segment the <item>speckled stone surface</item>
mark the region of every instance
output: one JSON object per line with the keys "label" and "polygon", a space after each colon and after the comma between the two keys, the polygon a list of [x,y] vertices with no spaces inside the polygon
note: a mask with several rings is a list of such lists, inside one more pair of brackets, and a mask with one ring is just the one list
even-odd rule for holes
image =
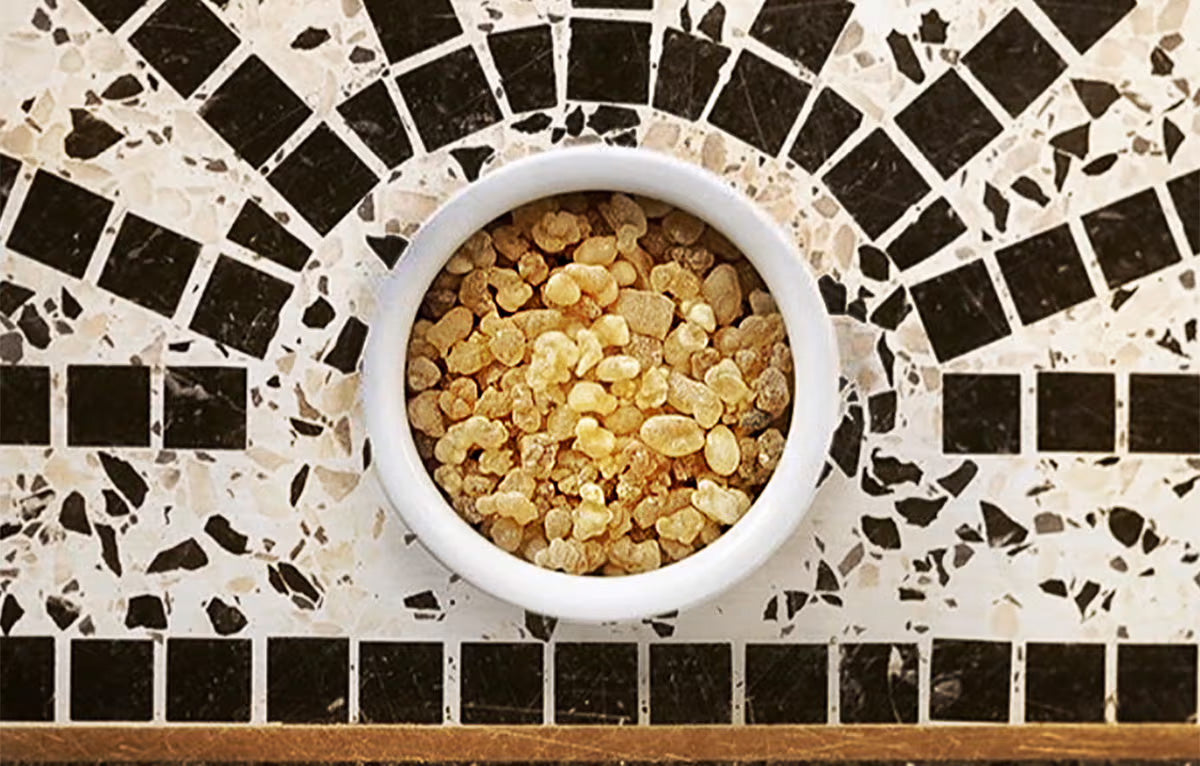
{"label": "speckled stone surface", "polygon": [[[616,3],[321,0],[6,0],[0,21],[0,613],[5,683],[0,719],[579,722],[1195,720],[1200,592],[1200,297],[1196,285],[1200,232],[1200,8],[1186,0],[1099,2],[1085,14],[1053,0],[820,3],[686,0]],[[531,153],[598,141],[669,153],[723,175],[792,232],[834,316],[843,363],[843,417],[816,502],[796,533],[767,565],[711,604],[631,625],[560,625],[493,600],[439,566],[388,508],[370,468],[357,371],[378,284],[437,205],[481,174]],[[605,664],[566,646],[615,641]],[[794,685],[771,678],[775,665],[795,675]]]}

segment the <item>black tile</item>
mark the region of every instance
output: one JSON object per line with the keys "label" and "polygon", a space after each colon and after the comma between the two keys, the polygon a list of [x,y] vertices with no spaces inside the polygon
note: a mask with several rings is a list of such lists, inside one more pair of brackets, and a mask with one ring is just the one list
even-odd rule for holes
{"label": "black tile", "polygon": [[1195,722],[1197,699],[1197,644],[1122,644],[1117,648],[1117,721],[1121,723],[1138,722]]}
{"label": "black tile", "polygon": [[971,72],[1011,116],[1017,116],[1049,86],[1065,68],[1065,64],[1049,44],[1018,10],[1013,9],[998,23],[963,57],[963,61]]}
{"label": "black tile", "polygon": [[292,292],[292,286],[276,278],[221,254],[215,265],[190,324],[190,329],[232,347],[259,358],[263,357],[278,327],[278,313]]}
{"label": "black tile", "polygon": [[1022,323],[1028,325],[1094,297],[1095,294],[1069,228],[1065,224],[996,251],[996,259]]}
{"label": "black tile", "polygon": [[651,25],[649,23],[585,19],[572,19],[570,28],[571,36],[567,76],[567,97],[574,100],[619,103],[647,103],[649,90]]}
{"label": "black tile", "polygon": [[468,45],[402,75],[398,79],[399,88],[412,116],[426,150],[432,151],[500,121],[501,113],[475,53]]}
{"label": "black tile", "polygon": [[149,388],[149,368],[142,366],[116,365],[72,365],[67,367],[67,438],[69,446],[150,446]]}
{"label": "black tile", "polygon": [[980,151],[1000,133],[1002,126],[954,69],[950,69],[930,85],[896,116],[896,122],[944,179],[948,178]]}
{"label": "black tile", "polygon": [[306,264],[312,252],[310,248],[287,230],[284,226],[252,200],[246,200],[227,235],[228,239],[260,255],[298,272]]}
{"label": "black tile", "polygon": [[948,374],[942,377],[942,434],[943,452],[950,454],[1016,454],[1020,452],[1020,377],[1014,374]]}
{"label": "black tile", "polygon": [[363,162],[326,124],[322,123],[268,175],[268,182],[281,193],[320,234],[328,234],[362,199],[378,183],[378,178]]}
{"label": "black tile", "polygon": [[1011,682],[1011,644],[1003,642],[934,639],[932,649],[930,700],[930,717],[934,720],[1008,722]]}
{"label": "black tile", "polygon": [[878,237],[929,191],[929,186],[882,129],[876,129],[857,145],[823,177],[824,182],[869,237]]}
{"label": "black tile", "polygon": [[1055,722],[1104,722],[1105,650],[1103,644],[1081,644],[1028,643],[1026,647],[1025,696],[1025,721],[1030,723]]}
{"label": "black tile", "polygon": [[1074,46],[1081,53],[1086,51],[1136,6],[1136,0],[1035,0],[1036,3]]}
{"label": "black tile", "polygon": [[1115,288],[1164,268],[1181,260],[1154,189],[1149,189],[1124,198],[1083,216],[1083,224],[1109,287]]}
{"label": "black tile", "polygon": [[267,720],[287,723],[345,723],[348,719],[349,669],[349,642],[343,638],[298,638],[270,637],[267,644]]}
{"label": "black tile", "polygon": [[1129,447],[1132,452],[1157,453],[1200,453],[1200,375],[1174,374],[1131,374],[1130,379],[1129,434]]}
{"label": "black tile", "polygon": [[982,261],[977,261],[957,268],[912,287],[912,295],[938,360],[944,362],[1009,335],[1011,331],[1000,304],[993,284]]}
{"label": "black tile", "polygon": [[794,0],[767,0],[750,28],[750,36],[802,64],[813,73],[819,73],[837,41],[854,7],[852,3],[841,0],[825,0],[813,3],[799,3]]}
{"label": "black tile", "polygon": [[54,721],[55,677],[55,650],[54,639],[49,637],[16,637],[0,636],[0,721]]}
{"label": "black tile", "polygon": [[389,61],[395,62],[450,39],[463,33],[450,0],[364,0],[364,4]]}
{"label": "black tile", "polygon": [[389,167],[393,168],[413,156],[414,151],[411,142],[401,121],[397,107],[382,80],[378,80],[341,103],[337,109],[347,124],[373,153]]}
{"label": "black tile", "polygon": [[1037,438],[1039,451],[1112,452],[1115,442],[1115,380],[1111,373],[1079,373],[1039,372],[1037,376]]}
{"label": "black tile", "polygon": [[689,35],[672,28],[667,28],[664,33],[662,53],[659,60],[658,76],[653,101],[654,108],[691,120],[699,119],[716,85],[721,67],[729,56],[729,49],[707,40]]}
{"label": "black tile", "polygon": [[746,680],[745,703],[745,723],[752,724],[787,723],[825,723],[827,719],[827,665],[828,647],[824,645],[780,644],[751,644],[746,646],[745,667]]}
{"label": "black tile", "polygon": [[556,91],[554,61],[554,46],[549,25],[538,25],[489,34],[487,41],[488,47],[501,79],[501,84],[512,111],[516,113],[551,107],[556,104]]}
{"label": "black tile", "polygon": [[460,666],[460,717],[463,724],[538,724],[543,722],[543,646],[539,643],[463,643],[461,647]]}
{"label": "black tile", "polygon": [[50,413],[51,381],[49,368],[42,366],[26,366],[4,365],[0,367],[0,445],[50,445]]}
{"label": "black tile", "polygon": [[841,646],[839,670],[839,706],[840,722],[845,724],[864,723],[916,723],[918,710],[918,651],[914,644],[846,644]]}
{"label": "black tile", "polygon": [[362,641],[359,648],[359,720],[363,723],[418,723],[439,724],[443,722],[443,650],[441,642],[374,642]]}
{"label": "black tile", "polygon": [[589,642],[585,643],[560,643],[555,645],[554,675],[555,679],[555,723],[561,725],[588,724],[619,725],[636,723],[638,715],[637,702],[637,679],[638,665],[636,644]]}
{"label": "black tile", "polygon": [[728,724],[731,720],[732,703],[731,692],[731,646],[724,643],[694,644],[652,644],[649,648],[650,674],[650,723],[655,724]]}
{"label": "black tile", "polygon": [[129,212],[123,220],[98,282],[100,287],[139,305],[168,317],[172,316],[179,302],[201,249],[200,243]]}
{"label": "black tile", "polygon": [[862,113],[831,88],[823,88],[818,94],[789,154],[790,158],[808,172],[813,173],[834,153],[859,126],[862,120]]}
{"label": "black tile", "polygon": [[5,208],[12,189],[18,176],[21,166],[21,162],[17,159],[4,154],[0,154],[0,214],[2,214]]}
{"label": "black tile", "polygon": [[1169,180],[1167,186],[1177,214],[1181,220],[1190,249],[1193,254],[1200,254],[1200,169]]}
{"label": "black tile", "polygon": [[311,110],[258,56],[251,56],[224,81],[200,108],[199,114],[239,155],[255,167],[261,166],[310,116]]}
{"label": "black tile", "polygon": [[238,37],[200,0],[166,0],[128,40],[133,46],[178,93],[185,97],[191,96],[195,91],[238,46]]}
{"label": "black tile", "polygon": [[246,445],[246,421],[247,373],[245,369],[234,367],[175,366],[166,368],[164,375],[164,421],[163,446],[168,449],[244,449]]}
{"label": "black tile", "polygon": [[70,671],[70,718],[75,721],[149,721],[152,713],[153,645],[150,640],[119,640],[77,639],[72,641]]}
{"label": "black tile", "polygon": [[940,251],[966,232],[966,226],[944,197],[940,197],[923,209],[915,220],[906,227],[886,248],[888,255],[900,269],[907,269],[923,261]]}
{"label": "black tile", "polygon": [[171,721],[200,722],[247,722],[250,718],[251,675],[251,641],[243,639],[170,638],[167,643],[166,720]]}
{"label": "black tile", "polygon": [[810,90],[809,85],[748,51],[742,51],[735,62],[729,81],[720,92],[709,116],[709,122],[770,155],[779,154],[786,137],[797,117]]}
{"label": "black tile", "polygon": [[140,8],[145,4],[148,0],[81,0],[81,2],[109,32],[114,32]]}
{"label": "black tile", "polygon": [[77,185],[38,169],[8,238],[8,248],[77,278],[83,275],[112,208],[112,202]]}
{"label": "black tile", "polygon": [[364,347],[368,328],[363,322],[351,315],[343,325],[333,345],[324,357],[324,362],[344,373],[349,374],[356,370]]}

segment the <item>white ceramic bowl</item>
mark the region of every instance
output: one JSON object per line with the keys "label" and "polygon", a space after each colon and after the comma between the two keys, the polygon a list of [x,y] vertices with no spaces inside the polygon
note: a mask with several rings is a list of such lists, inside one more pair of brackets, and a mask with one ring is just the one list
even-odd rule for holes
{"label": "white ceramic bowl", "polygon": [[[636,149],[587,147],[552,151],[518,160],[481,178],[449,199],[417,233],[382,289],[365,356],[364,377],[366,415],[376,469],[391,502],[424,546],[443,564],[486,592],[539,614],[586,622],[634,619],[692,606],[721,592],[759,567],[791,534],[811,502],[836,420],[838,363],[831,324],[813,280],[794,242],[749,199],[710,172],[659,153]],[[448,258],[467,237],[501,215],[532,200],[555,194],[590,190],[628,192],[662,200],[690,212],[723,233],[749,258],[767,284],[784,318],[795,363],[794,412],[780,464],[748,512],[715,542],[685,559],[648,573],[614,577],[573,575],[542,569],[497,547],[457,515],[438,490],[417,452],[406,414],[405,369],[410,330],[425,292]]]}

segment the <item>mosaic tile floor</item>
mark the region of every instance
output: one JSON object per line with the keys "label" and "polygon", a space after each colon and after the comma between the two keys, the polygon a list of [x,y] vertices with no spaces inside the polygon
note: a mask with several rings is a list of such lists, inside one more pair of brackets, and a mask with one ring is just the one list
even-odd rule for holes
{"label": "mosaic tile floor", "polygon": [[[1196,722],[1200,607],[1200,383],[1196,274],[1200,247],[1200,7],[1188,0],[788,1],[756,0],[6,0],[0,21],[0,721],[138,721],[520,723]],[[628,625],[562,625],[496,602],[438,566],[386,508],[373,475],[358,395],[360,358],[374,308],[373,292],[421,224],[446,196],[499,165],[533,152],[598,141],[670,153],[724,175],[795,234],[834,317],[844,364],[843,413],[815,507],[769,565],[709,605]]]}

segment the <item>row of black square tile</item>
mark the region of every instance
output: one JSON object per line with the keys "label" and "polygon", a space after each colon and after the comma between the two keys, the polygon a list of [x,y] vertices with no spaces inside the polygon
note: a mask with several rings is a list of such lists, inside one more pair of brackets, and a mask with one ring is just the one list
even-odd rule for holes
{"label": "row of black square tile", "polygon": [[[333,723],[349,721],[350,640],[331,638],[269,638],[266,651],[266,720],[293,723]],[[166,721],[249,721],[252,678],[250,639],[169,638],[166,642]],[[439,642],[358,642],[359,721],[366,723],[441,723],[445,718],[443,647]],[[554,648],[554,719],[559,724],[630,724],[638,722],[638,645],[629,643],[555,643]],[[543,722],[543,645],[538,643],[462,643],[460,655],[460,722],[467,724],[535,724]],[[152,715],[153,648],[150,640],[75,639],[70,646],[69,717],[73,720],[149,720]],[[732,718],[732,649],[728,643],[654,644],[649,647],[649,719],[652,724],[729,723]],[[745,723],[826,723],[828,706],[828,646],[821,644],[749,644],[745,649]],[[1011,643],[934,639],[928,713],[932,720],[1009,722],[1013,673]],[[840,723],[915,723],[918,717],[918,651],[915,644],[843,644],[837,652]],[[1105,716],[1105,647],[1099,644],[1026,643],[1024,677],[1026,721],[1101,722]],[[1117,649],[1117,721],[1195,721],[1196,710],[1197,646],[1185,644],[1122,644]],[[54,638],[0,637],[0,720],[54,720]]]}
{"label": "row of black square tile", "polygon": [[[912,287],[913,299],[938,361],[946,361],[1012,334],[994,284],[983,262],[975,260]],[[1182,261],[1157,193],[1151,187],[1083,215],[1082,225],[1108,288],[1115,289]],[[1070,227],[1064,224],[995,251],[995,258],[1019,317],[1023,324],[1032,324],[1096,296]],[[951,210],[939,200],[920,214],[912,228],[902,234],[888,251],[899,267],[905,268],[927,257],[964,230]],[[1168,181],[1168,189],[1181,222],[1193,221],[1200,202],[1200,170]],[[1189,245],[1195,253],[1200,245],[1189,231]],[[1184,223],[1185,232],[1196,225]]]}
{"label": "row of black square tile", "polygon": [[[1115,451],[1116,413],[1115,375],[1108,373],[1061,372],[1038,372],[1036,382],[1037,451],[1096,452],[1106,453]],[[942,381],[942,431],[944,453],[1013,454],[1021,452],[1021,383],[1018,374],[944,374]],[[1129,378],[1129,398],[1127,412],[1128,448],[1133,453],[1200,454],[1200,374],[1132,374]]]}
{"label": "row of black square tile", "polygon": [[[245,368],[221,366],[171,366],[164,369],[162,446],[169,449],[244,449],[246,442],[247,373]],[[66,433],[68,446],[145,447],[151,446],[150,368],[142,366],[71,365],[66,368]],[[0,365],[0,444],[51,446],[51,369],[43,366]]]}

